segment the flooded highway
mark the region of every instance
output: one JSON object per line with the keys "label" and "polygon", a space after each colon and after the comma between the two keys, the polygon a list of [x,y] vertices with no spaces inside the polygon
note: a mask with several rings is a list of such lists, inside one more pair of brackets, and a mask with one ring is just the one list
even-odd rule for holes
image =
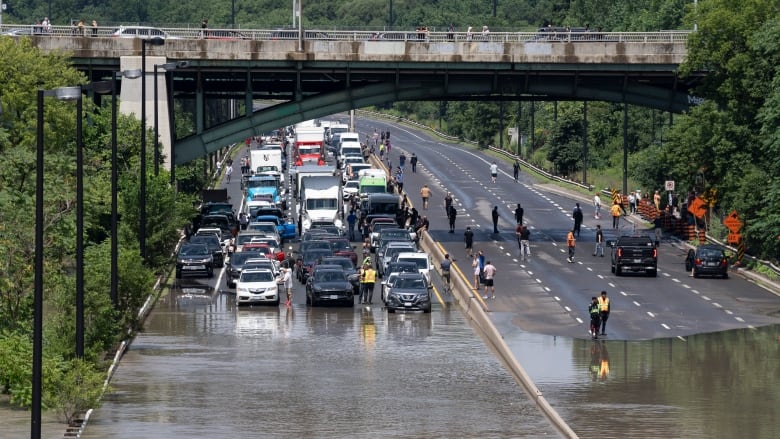
{"label": "flooded highway", "polygon": [[432,314],[389,314],[380,308],[309,308],[299,303],[288,309],[282,307],[245,307],[235,309],[234,296],[191,285],[162,298],[122,361],[112,384],[114,390],[92,417],[83,438],[141,438],[186,437],[232,438],[247,437],[295,438],[312,437],[354,438],[557,437],[556,432],[469,326],[458,309],[435,308]]}

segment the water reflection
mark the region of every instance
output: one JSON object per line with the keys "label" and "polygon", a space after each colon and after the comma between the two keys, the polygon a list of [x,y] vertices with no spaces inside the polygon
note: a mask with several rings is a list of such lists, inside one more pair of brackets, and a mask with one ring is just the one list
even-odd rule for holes
{"label": "water reflection", "polygon": [[516,333],[506,341],[545,395],[581,437],[675,437],[698,438],[725,437],[777,438],[780,431],[780,325],[756,329],[745,329],[698,335],[682,340],[675,338],[636,342],[572,339]]}

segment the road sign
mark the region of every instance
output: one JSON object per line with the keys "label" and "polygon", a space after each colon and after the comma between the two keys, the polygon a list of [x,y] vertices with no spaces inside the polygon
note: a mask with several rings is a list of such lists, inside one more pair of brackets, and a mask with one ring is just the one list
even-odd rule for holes
{"label": "road sign", "polygon": [[699,197],[695,197],[691,202],[688,207],[688,211],[696,217],[701,219],[706,213],[706,204]]}
{"label": "road sign", "polygon": [[668,191],[674,191],[675,189],[675,181],[671,180],[667,180],[669,181],[665,181],[665,190]]}
{"label": "road sign", "polygon": [[723,224],[733,233],[737,233],[741,229],[744,224],[738,217],[738,213],[734,210],[723,220]]}
{"label": "road sign", "polygon": [[727,237],[727,240],[728,244],[739,244],[742,238],[742,235],[737,233],[729,233]]}

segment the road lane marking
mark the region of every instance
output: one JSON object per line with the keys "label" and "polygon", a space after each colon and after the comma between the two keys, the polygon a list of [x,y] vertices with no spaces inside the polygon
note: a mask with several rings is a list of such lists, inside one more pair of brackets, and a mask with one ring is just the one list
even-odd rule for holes
{"label": "road lane marking", "polygon": [[724,310],[725,313],[729,315],[733,315],[733,312],[729,310]]}
{"label": "road lane marking", "polygon": [[711,299],[707,296],[701,296],[701,297],[703,300],[710,301]]}
{"label": "road lane marking", "polygon": [[744,322],[743,323],[746,321],[742,318],[737,316],[738,317],[735,317],[736,320],[740,322]]}
{"label": "road lane marking", "polygon": [[578,322],[578,323],[582,324],[583,322],[581,318],[577,317],[576,319]]}
{"label": "road lane marking", "polygon": [[561,301],[561,300],[558,296],[554,296],[554,299],[557,301]]}
{"label": "road lane marking", "polygon": [[564,308],[567,312],[571,312],[571,308],[567,306],[564,306]]}
{"label": "road lane marking", "polygon": [[648,311],[647,313],[650,317],[655,318],[655,316],[652,312]]}
{"label": "road lane marking", "polygon": [[667,325],[668,324],[663,323],[662,322],[661,326],[668,330],[672,329]]}
{"label": "road lane marking", "polygon": [[684,337],[680,336],[677,336],[678,339],[682,341],[687,341]]}
{"label": "road lane marking", "polygon": [[718,308],[722,308],[722,307],[719,303],[715,302],[713,302],[712,305]]}
{"label": "road lane marking", "polygon": [[638,307],[642,306],[636,301],[633,301],[634,304]]}
{"label": "road lane marking", "polygon": [[622,291],[619,291],[620,294],[624,296],[628,296],[628,294],[624,291],[620,290]]}

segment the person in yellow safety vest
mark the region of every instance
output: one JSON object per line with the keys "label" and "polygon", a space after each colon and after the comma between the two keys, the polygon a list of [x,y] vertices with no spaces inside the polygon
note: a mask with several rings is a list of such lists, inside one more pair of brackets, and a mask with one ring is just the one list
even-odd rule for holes
{"label": "person in yellow safety vest", "polygon": [[618,229],[622,208],[620,204],[616,201],[615,201],[611,207],[610,210],[612,217],[613,221],[612,225],[613,229]]}
{"label": "person in yellow safety vest", "polygon": [[610,311],[610,301],[608,297],[606,291],[602,291],[600,297],[598,298],[598,302],[601,320],[601,335],[603,336],[607,335],[605,331],[607,321],[609,317]]}
{"label": "person in yellow safety vest", "polygon": [[363,268],[361,271],[360,284],[361,282],[361,291],[359,303],[362,304],[368,304],[372,303],[373,295],[373,291],[376,279],[377,272],[368,264],[364,264]]}

